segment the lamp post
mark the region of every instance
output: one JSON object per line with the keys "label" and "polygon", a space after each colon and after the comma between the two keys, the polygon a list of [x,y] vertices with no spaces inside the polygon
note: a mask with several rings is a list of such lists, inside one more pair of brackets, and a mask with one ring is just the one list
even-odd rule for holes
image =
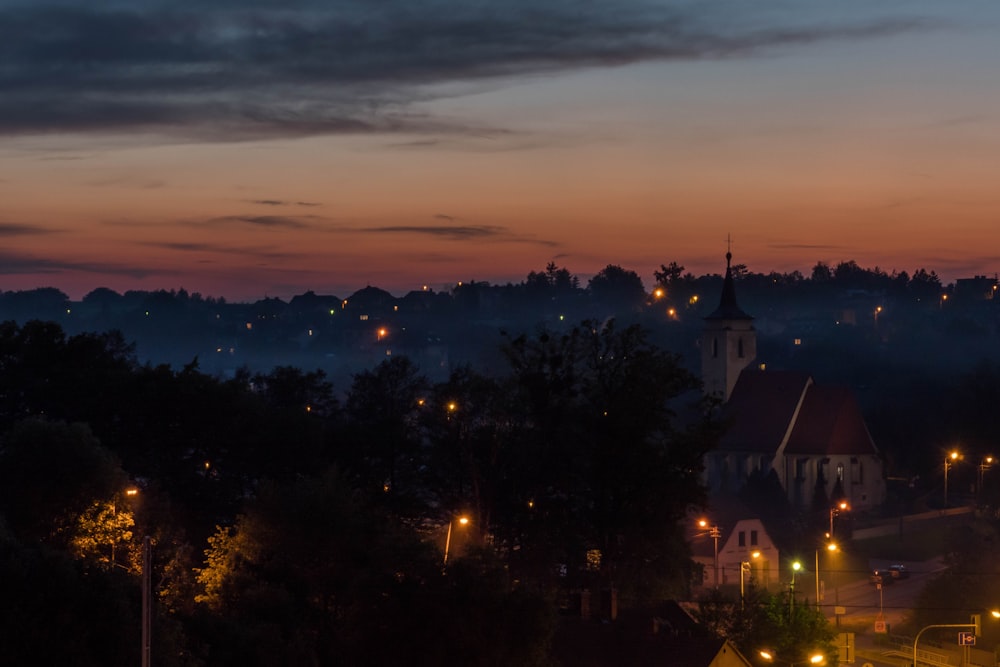
{"label": "lamp post", "polygon": [[[752,566],[750,561],[741,561],[740,566],[740,600],[741,612],[745,607],[745,574],[749,574],[752,570]],[[755,560],[759,558],[761,554],[758,550],[751,553],[751,558]]]}
{"label": "lamp post", "polygon": [[[444,551],[443,563],[446,565],[448,560],[453,526],[455,519],[449,520]],[[467,516],[461,516],[457,518],[458,523],[463,526],[467,525],[470,522]]]}
{"label": "lamp post", "polygon": [[794,607],[794,595],[795,573],[801,569],[801,563],[798,561],[794,561],[791,565],[792,572],[789,592],[790,590],[789,601],[789,612],[790,618]]}
{"label": "lamp post", "polygon": [[842,511],[846,511],[849,510],[849,505],[844,499],[835,505],[830,507],[829,514],[829,530],[828,537],[832,540],[834,536],[834,517]]}
{"label": "lamp post", "polygon": [[708,528],[708,535],[712,537],[714,542],[714,556],[713,560],[714,578],[714,588],[718,589],[719,585],[719,572],[718,549],[718,542],[721,535],[721,529],[716,525],[709,526],[708,520],[703,519],[698,522],[699,527]]}
{"label": "lamp post", "polygon": [[152,545],[150,536],[145,536],[143,540],[142,555],[142,584],[141,596],[142,606],[141,629],[141,667],[150,667],[151,651],[152,603],[151,574],[151,551]]}
{"label": "lamp post", "polygon": [[[817,611],[820,607],[820,585],[819,552],[819,548],[815,552],[815,573],[816,603]],[[832,553],[838,549],[837,545],[831,542],[826,547],[827,551]]]}
{"label": "lamp post", "polygon": [[984,472],[989,469],[994,461],[994,457],[990,456],[983,457],[978,467],[979,476],[977,488],[977,500],[981,501],[982,489],[984,482]]}
{"label": "lamp post", "polygon": [[[949,624],[934,624],[923,627],[917,634],[913,642],[912,657],[912,663],[913,667],[917,667],[917,653],[918,643],[921,636],[926,630],[937,628],[954,628],[971,629],[977,634],[979,634],[980,628],[980,614],[973,614],[969,623]],[[990,614],[994,619],[1000,619],[1000,611],[991,609]]]}
{"label": "lamp post", "polygon": [[948,473],[950,468],[959,457],[959,453],[956,451],[952,451],[944,460],[944,508],[947,509],[948,505]]}

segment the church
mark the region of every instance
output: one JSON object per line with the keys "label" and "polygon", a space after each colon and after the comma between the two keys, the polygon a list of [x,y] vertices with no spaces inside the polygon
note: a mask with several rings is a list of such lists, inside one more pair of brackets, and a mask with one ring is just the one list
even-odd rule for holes
{"label": "church", "polygon": [[792,507],[808,511],[816,497],[825,497],[830,503],[845,500],[855,510],[873,509],[885,501],[886,487],[881,456],[867,428],[856,397],[849,388],[821,385],[806,372],[765,370],[763,364],[756,365],[757,339],[752,317],[738,306],[731,266],[732,253],[726,253],[727,266],[719,307],[706,317],[700,343],[704,391],[723,401],[722,416],[728,427],[717,448],[705,456],[705,480],[711,494],[736,494],[752,475],[767,476],[774,472]]}

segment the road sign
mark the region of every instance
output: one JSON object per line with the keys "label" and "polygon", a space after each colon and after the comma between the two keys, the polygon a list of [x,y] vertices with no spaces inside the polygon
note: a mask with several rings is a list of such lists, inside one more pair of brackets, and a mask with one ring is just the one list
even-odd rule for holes
{"label": "road sign", "polygon": [[974,646],[976,643],[976,638],[974,632],[958,632],[958,644],[962,646]]}
{"label": "road sign", "polygon": [[886,621],[876,620],[874,626],[874,631],[877,633],[887,633]]}

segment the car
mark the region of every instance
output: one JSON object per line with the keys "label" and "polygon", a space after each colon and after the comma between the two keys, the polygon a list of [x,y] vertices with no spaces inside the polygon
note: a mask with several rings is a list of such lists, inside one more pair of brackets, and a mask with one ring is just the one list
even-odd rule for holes
{"label": "car", "polygon": [[894,583],[895,579],[887,569],[875,569],[870,577],[870,583],[877,585],[886,585]]}
{"label": "car", "polygon": [[910,575],[909,571],[904,565],[900,564],[892,564],[887,569],[893,579],[907,579]]}

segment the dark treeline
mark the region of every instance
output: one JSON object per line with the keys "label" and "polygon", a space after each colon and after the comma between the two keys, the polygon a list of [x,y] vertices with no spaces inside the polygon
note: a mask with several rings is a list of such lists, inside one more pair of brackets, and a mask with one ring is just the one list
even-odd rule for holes
{"label": "dark treeline", "polygon": [[562,331],[508,336],[502,348],[507,372],[488,376],[465,365],[433,383],[406,357],[394,356],[355,376],[349,387],[337,393],[325,374],[278,366],[265,374],[242,370],[225,379],[204,373],[193,363],[178,369],[139,362],[120,333],[68,335],[54,322],[0,324],[0,586],[6,595],[0,616],[4,661],[13,664],[125,665],[139,662],[139,545],[146,534],[154,539],[154,652],[157,665],[222,665],[551,664],[549,648],[557,612],[580,590],[617,590],[623,605],[687,593],[693,567],[684,537],[684,516],[705,499],[699,480],[701,456],[714,443],[718,426],[703,416],[697,379],[671,354],[653,346],[641,327],[585,322]]}
{"label": "dark treeline", "polygon": [[[347,296],[306,292],[288,301],[269,297],[252,303],[234,303],[181,290],[115,292],[101,287],[75,302],[55,288],[0,293],[0,320],[23,322],[34,319],[58,322],[69,333],[118,330],[135,345],[139,361],[179,367],[196,359],[206,373],[229,375],[243,367],[265,372],[278,365],[322,369],[342,387],[355,372],[375,366],[388,352],[409,356],[434,380],[444,379],[453,366],[470,363],[482,368],[501,369],[504,361],[496,354],[501,329],[513,332],[533,331],[539,321],[553,327],[590,319],[641,323],[652,332],[657,344],[682,354],[684,364],[694,369],[696,333],[703,317],[715,307],[722,281],[720,273],[696,277],[673,261],[644,279],[626,268],[610,264],[584,284],[566,268],[554,265],[529,273],[521,283],[498,285],[475,281],[459,283],[446,291],[419,290],[397,297],[372,285]],[[742,306],[760,321],[762,336],[785,334],[779,341],[807,337],[813,342],[839,336],[847,324],[873,336],[876,322],[880,337],[899,340],[892,348],[911,359],[939,360],[942,366],[953,365],[972,355],[925,354],[923,342],[944,335],[974,337],[996,332],[996,308],[992,308],[995,280],[979,277],[944,286],[934,271],[919,269],[912,274],[863,268],[850,260],[831,266],[819,262],[807,277],[799,273],[754,273],[742,265],[734,266]],[[775,345],[765,349],[775,356],[788,356],[789,350]],[[985,354],[996,345],[975,344]]]}

